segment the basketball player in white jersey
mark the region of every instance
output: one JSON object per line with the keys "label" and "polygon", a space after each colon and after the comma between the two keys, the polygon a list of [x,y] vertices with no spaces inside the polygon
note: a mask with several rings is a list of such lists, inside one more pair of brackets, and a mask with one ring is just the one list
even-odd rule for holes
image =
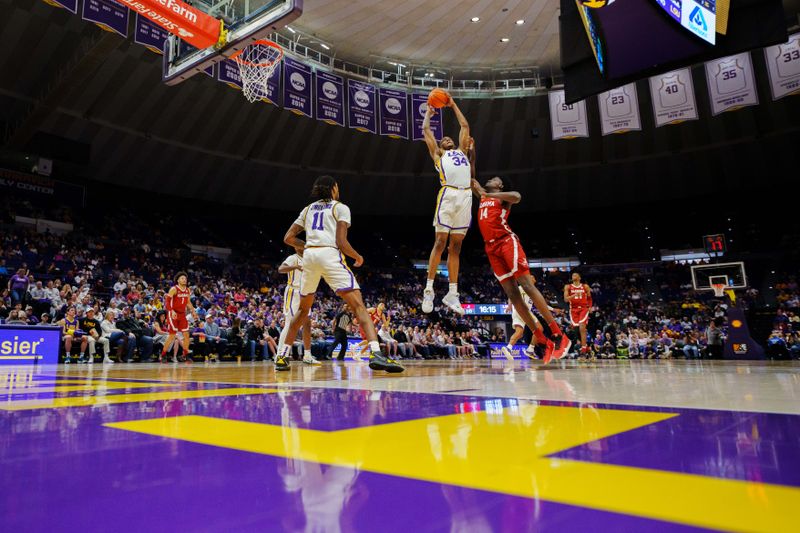
{"label": "basketball player in white jersey", "polygon": [[[298,311],[301,291],[301,279],[303,268],[302,264],[303,248],[297,248],[293,254],[285,259],[278,269],[279,273],[287,275],[287,284],[285,289],[283,306],[284,318],[284,325],[280,337],[280,343],[284,342],[291,321]],[[322,364],[314,358],[311,353],[311,324],[310,317],[306,317],[306,319],[302,325],[303,333],[303,362],[307,364],[317,365]]]}
{"label": "basketball player in white jersey", "polygon": [[[512,327],[514,331],[507,345],[500,350],[506,358],[510,360],[513,359],[512,348],[523,337],[526,324],[519,312],[513,305],[509,299],[509,305],[512,311]],[[532,359],[536,359],[535,348],[537,344],[547,344],[547,339],[544,334],[542,325],[535,316],[531,312],[536,328],[533,332],[534,341],[529,345],[525,352],[526,356]],[[533,303],[530,297],[528,296],[523,287],[518,287],[525,306],[530,310],[533,308]]]}
{"label": "basketball player in white jersey", "polygon": [[471,145],[470,130],[468,122],[452,98],[447,105],[453,109],[460,126],[458,149],[452,138],[445,136],[438,145],[430,126],[430,121],[435,111],[429,105],[423,123],[424,138],[435,167],[439,175],[441,186],[437,201],[433,224],[435,231],[435,241],[429,260],[427,282],[423,294],[422,312],[429,313],[433,310],[434,300],[434,281],[444,248],[448,247],[449,290],[442,301],[448,308],[460,315],[464,315],[464,310],[460,302],[457,283],[459,271],[461,246],[471,222],[472,195],[471,190],[472,167],[468,155]]}
{"label": "basketball player in white jersey", "polygon": [[[394,373],[405,369],[394,360],[383,356],[380,349],[377,333],[364,304],[359,286],[345,259],[345,255],[353,259],[355,268],[363,264],[363,258],[349,243],[347,235],[351,222],[350,208],[339,201],[339,186],[333,177],[325,175],[316,179],[311,194],[318,200],[303,209],[284,237],[284,242],[295,249],[304,248],[299,309],[287,328],[286,336],[281,339],[276,357],[276,370],[289,370],[288,356],[298,332],[308,317],[321,277],[346,302],[364,329],[371,351],[369,367],[374,370],[382,370]],[[306,232],[306,242],[296,237],[302,232]]]}

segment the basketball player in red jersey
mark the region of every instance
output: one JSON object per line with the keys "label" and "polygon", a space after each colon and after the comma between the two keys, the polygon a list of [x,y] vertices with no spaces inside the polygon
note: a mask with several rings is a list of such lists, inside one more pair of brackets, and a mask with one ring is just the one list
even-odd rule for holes
{"label": "basketball player in red jersey", "polygon": [[492,177],[483,187],[473,178],[472,188],[475,195],[480,198],[478,217],[479,228],[484,239],[486,252],[495,275],[518,314],[532,331],[537,331],[537,323],[517,287],[521,287],[530,298],[547,324],[552,336],[552,340],[548,340],[543,363],[548,363],[552,358],[561,359],[568,351],[571,346],[569,339],[563,334],[553,316],[543,296],[535,285],[535,280],[530,273],[527,258],[517,236],[510,228],[507,221],[511,206],[521,201],[520,193],[512,191],[504,191],[505,183],[501,177]]}
{"label": "basketball player in red jersey", "polygon": [[570,305],[570,319],[572,326],[579,328],[581,344],[580,355],[584,356],[588,353],[587,336],[587,324],[589,313],[593,304],[591,294],[591,288],[586,284],[581,282],[581,277],[579,273],[573,272],[571,277],[573,282],[564,286],[564,300]]}
{"label": "basketball player in red jersey", "polygon": [[[386,320],[384,313],[385,309],[385,304],[381,302],[375,307],[367,309],[367,312],[377,331],[380,327]],[[358,323],[357,319],[353,321],[358,325],[362,341],[355,347],[359,349],[358,355],[354,358],[360,359],[368,347],[368,343],[367,336],[362,326]]]}
{"label": "basketball player in red jersey", "polygon": [[186,315],[187,310],[191,313],[197,323],[198,315],[190,300],[190,290],[188,286],[188,274],[179,271],[176,277],[176,285],[171,288],[165,297],[165,308],[167,312],[168,337],[165,341],[159,361],[162,363],[169,362],[167,353],[178,333],[182,336],[183,355],[180,362],[192,363],[189,357],[189,349],[190,337],[188,333],[189,327]]}

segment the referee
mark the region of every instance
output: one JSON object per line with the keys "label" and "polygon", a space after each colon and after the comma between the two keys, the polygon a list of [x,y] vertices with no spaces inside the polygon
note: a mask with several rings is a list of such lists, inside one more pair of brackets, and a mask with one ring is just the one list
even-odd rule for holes
{"label": "referee", "polygon": [[336,316],[333,323],[334,336],[334,340],[330,347],[327,355],[328,359],[331,359],[336,347],[340,346],[339,354],[337,359],[341,361],[344,360],[348,345],[347,331],[352,321],[347,304],[345,304],[340,312]]}

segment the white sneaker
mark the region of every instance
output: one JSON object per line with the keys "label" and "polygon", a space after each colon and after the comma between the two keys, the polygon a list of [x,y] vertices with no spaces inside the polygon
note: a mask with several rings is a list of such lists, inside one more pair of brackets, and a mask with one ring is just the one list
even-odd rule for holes
{"label": "white sneaker", "polygon": [[316,358],[309,354],[307,354],[302,358],[303,363],[311,365],[321,365],[321,362],[316,359]]}
{"label": "white sneaker", "polygon": [[501,348],[501,352],[505,357],[506,359],[510,361],[514,360],[514,357],[510,350],[505,346]]}
{"label": "white sneaker", "polygon": [[425,289],[423,293],[422,311],[427,314],[433,312],[434,302],[434,291],[431,289]]}
{"label": "white sneaker", "polygon": [[94,364],[94,355],[92,355],[90,356],[89,357],[87,361],[87,364],[91,365]]}
{"label": "white sneaker", "polygon": [[464,315],[465,312],[460,302],[458,293],[449,293],[443,298],[442,302],[450,309],[454,312],[459,315]]}
{"label": "white sneaker", "polygon": [[103,364],[114,364],[115,362],[107,356],[105,356],[103,360]]}

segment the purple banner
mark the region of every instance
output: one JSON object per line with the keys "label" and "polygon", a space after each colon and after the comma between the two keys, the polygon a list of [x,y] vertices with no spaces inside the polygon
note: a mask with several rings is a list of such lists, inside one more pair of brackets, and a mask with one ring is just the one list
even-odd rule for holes
{"label": "purple banner", "polygon": [[137,13],[136,17],[134,41],[138,44],[143,45],[155,53],[163,54],[164,46],[170,33],[148,20],[144,17]]}
{"label": "purple banner", "polygon": [[376,133],[375,101],[376,93],[375,86],[348,79],[348,98],[349,120],[349,127],[360,131],[367,132]]}
{"label": "purple banner", "polygon": [[128,25],[129,9],[118,4],[110,0],[84,0],[82,12],[82,19],[95,23],[104,30],[115,32],[127,38],[128,34]]}
{"label": "purple banner", "polygon": [[[411,106],[410,111],[413,118],[412,125],[412,140],[420,140],[424,139],[423,129],[422,127],[424,118],[427,111],[427,94],[415,94],[411,93]],[[441,141],[443,136],[442,119],[442,113],[438,112],[432,116],[430,125],[433,133],[437,141]]]}
{"label": "purple banner", "polygon": [[234,60],[226,59],[218,63],[217,80],[226,83],[231,86],[238,89],[242,89],[242,83],[238,65]]}
{"label": "purple banner", "polygon": [[380,134],[396,138],[408,139],[408,97],[407,92],[399,90],[380,88],[379,93],[380,123]]}
{"label": "purple banner", "polygon": [[290,110],[296,114],[303,115],[313,118],[312,101],[312,72],[311,67],[287,57],[283,59],[284,67],[284,108]]}
{"label": "purple banner", "polygon": [[77,14],[78,6],[78,0],[43,0],[47,3],[55,7],[62,8],[66,9],[74,14]]}
{"label": "purple banner", "polygon": [[0,326],[0,365],[49,364],[57,364],[58,360],[61,336],[61,327],[13,326]]}
{"label": "purple banner", "polygon": [[283,62],[280,62],[271,76],[267,81],[266,92],[261,99],[266,102],[277,106],[281,106],[278,101],[280,93],[280,87],[281,71]]}
{"label": "purple banner", "polygon": [[343,77],[321,71],[316,71],[316,113],[317,119],[333,125],[344,126],[344,82]]}

